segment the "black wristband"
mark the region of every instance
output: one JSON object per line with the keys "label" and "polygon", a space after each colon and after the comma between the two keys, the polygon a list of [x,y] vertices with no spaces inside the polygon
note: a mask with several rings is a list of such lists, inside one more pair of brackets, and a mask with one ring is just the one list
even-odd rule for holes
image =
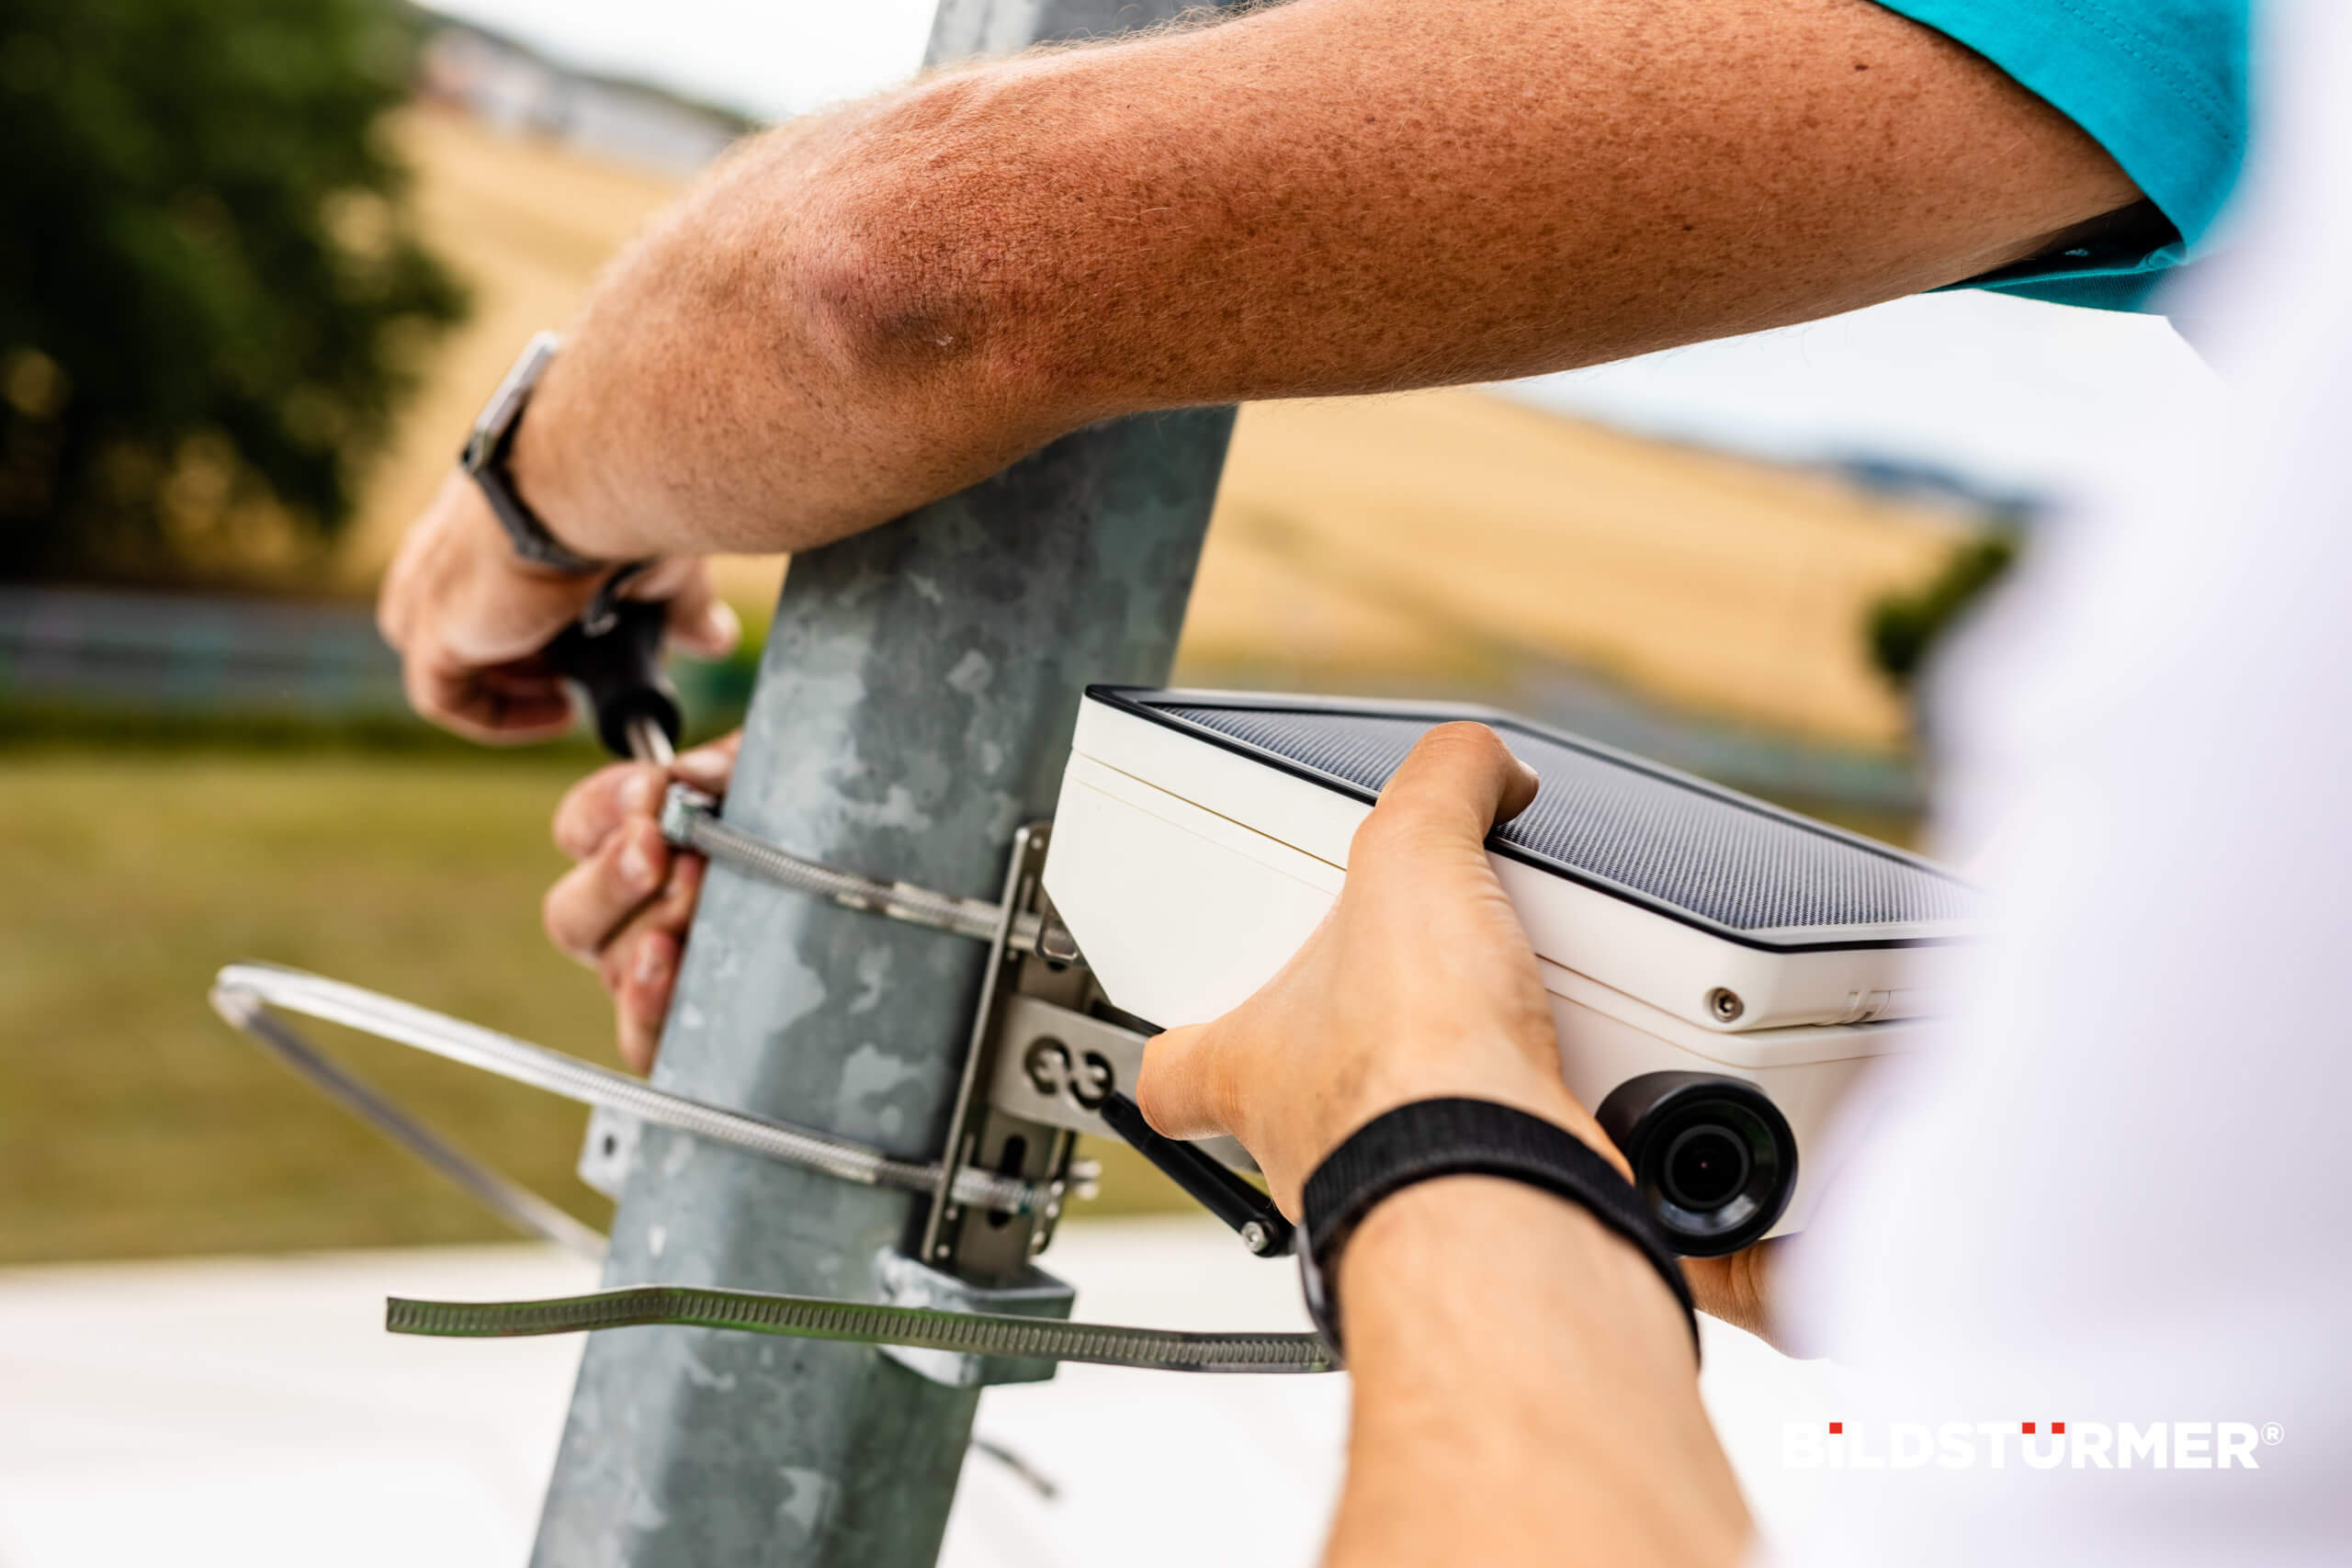
{"label": "black wristband", "polygon": [[1376,1204],[1410,1185],[1450,1175],[1486,1175],[1518,1180],[1577,1203],[1645,1256],[1684,1311],[1697,1352],[1698,1330],[1694,1303],[1678,1259],[1639,1202],[1635,1189],[1597,1152],[1558,1125],[1511,1107],[1473,1099],[1450,1098],[1418,1101],[1385,1112],[1352,1134],[1310,1176],[1304,1189],[1301,1257],[1308,1309],[1328,1345],[1341,1350],[1336,1264],[1349,1235]]}
{"label": "black wristband", "polygon": [[580,555],[559,540],[514,487],[508,464],[519,420],[493,446],[480,463],[469,463],[463,452],[460,460],[491,507],[515,554],[524,559],[574,577],[591,576],[609,569],[614,563]]}
{"label": "black wristband", "polygon": [[516,491],[508,466],[521,420],[543,376],[558,353],[560,341],[557,333],[540,333],[530,341],[480,413],[459,455],[459,468],[476,482],[518,558],[573,576],[592,576],[614,564],[580,555],[560,541]]}

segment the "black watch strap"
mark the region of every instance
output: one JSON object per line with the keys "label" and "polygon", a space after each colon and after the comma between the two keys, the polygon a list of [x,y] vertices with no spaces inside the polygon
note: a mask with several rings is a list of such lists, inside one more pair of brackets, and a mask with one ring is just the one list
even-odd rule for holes
{"label": "black watch strap", "polygon": [[482,465],[470,470],[473,479],[490,504],[518,558],[577,577],[591,576],[607,570],[615,563],[582,556],[560,541],[514,488],[506,461],[514,437],[511,430]]}
{"label": "black watch strap", "polygon": [[1687,1314],[1696,1352],[1699,1335],[1694,1304],[1677,1258],[1642,1206],[1634,1188],[1598,1153],[1563,1128],[1522,1111],[1482,1100],[1450,1098],[1418,1101],[1387,1111],[1354,1132],[1317,1167],[1304,1187],[1302,1271],[1310,1315],[1335,1353],[1341,1349],[1336,1266],[1348,1237],[1375,1205],[1408,1186],[1449,1175],[1487,1175],[1517,1180],[1574,1201],[1645,1255]]}
{"label": "black watch strap", "polygon": [[459,456],[459,467],[476,482],[518,558],[574,576],[591,576],[615,564],[580,555],[560,541],[514,489],[509,464],[517,431],[536,388],[561,345],[558,333],[540,333],[530,341],[481,412]]}

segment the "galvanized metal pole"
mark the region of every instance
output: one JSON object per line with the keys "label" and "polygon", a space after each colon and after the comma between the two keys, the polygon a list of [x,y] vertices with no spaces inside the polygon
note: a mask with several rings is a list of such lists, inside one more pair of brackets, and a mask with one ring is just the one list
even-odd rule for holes
{"label": "galvanized metal pole", "polygon": [[[793,562],[755,692],[726,818],[760,836],[834,864],[967,895],[995,897],[1015,827],[1050,813],[1081,686],[1090,681],[1160,682],[1169,669],[1231,426],[1232,410],[1216,408],[1115,421],[1067,437],[972,490]],[[602,1333],[587,1348],[533,1558],[539,1568],[734,1568],[753,1563],[905,1568],[934,1562],[978,1398],[865,1348],[662,1327]],[[656,1080],[684,1091],[929,1159],[941,1151],[986,953],[972,942],[856,913],[713,868],[691,936]],[[854,1186],[648,1127],[636,1148],[614,1230],[606,1282],[675,1281],[878,1300],[877,1260],[915,1247],[923,1200],[888,1190]],[[932,61],[1143,26],[1186,7],[1181,0],[942,0]]]}

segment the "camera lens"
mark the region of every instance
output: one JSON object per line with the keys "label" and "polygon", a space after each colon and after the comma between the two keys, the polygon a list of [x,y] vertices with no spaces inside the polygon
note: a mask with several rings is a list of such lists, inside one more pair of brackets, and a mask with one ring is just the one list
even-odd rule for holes
{"label": "camera lens", "polygon": [[1670,1141],[1660,1165],[1660,1184],[1668,1199],[1686,1209],[1702,1212],[1714,1210],[1740,1192],[1747,1184],[1752,1163],[1744,1140],[1722,1125],[1703,1124],[1684,1129]]}
{"label": "camera lens", "polygon": [[1668,1070],[1629,1078],[1606,1096],[1597,1113],[1602,1128],[1627,1156],[1637,1191],[1669,1245],[1686,1256],[1719,1256],[1747,1245],[1766,1235],[1783,1213],[1795,1186],[1798,1150],[1787,1119],[1758,1086],[1746,1080]]}

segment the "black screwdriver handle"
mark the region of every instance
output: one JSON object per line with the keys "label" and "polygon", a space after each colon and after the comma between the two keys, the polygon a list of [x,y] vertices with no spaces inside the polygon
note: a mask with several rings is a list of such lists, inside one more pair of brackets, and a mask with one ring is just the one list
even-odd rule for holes
{"label": "black screwdriver handle", "polygon": [[545,652],[556,670],[577,688],[588,705],[601,743],[616,756],[654,761],[666,759],[639,756],[641,744],[632,734],[649,722],[673,748],[682,730],[682,715],[675,691],[662,670],[660,657],[668,607],[662,603],[610,597],[608,584],[582,615],[549,643]]}
{"label": "black screwdriver handle", "polygon": [[1193,1145],[1165,1137],[1151,1128],[1133,1099],[1114,1090],[1102,1102],[1098,1112],[1113,1130],[1211,1213],[1238,1234],[1251,1251],[1261,1257],[1289,1255],[1295,1244],[1295,1228],[1266,1194]]}

